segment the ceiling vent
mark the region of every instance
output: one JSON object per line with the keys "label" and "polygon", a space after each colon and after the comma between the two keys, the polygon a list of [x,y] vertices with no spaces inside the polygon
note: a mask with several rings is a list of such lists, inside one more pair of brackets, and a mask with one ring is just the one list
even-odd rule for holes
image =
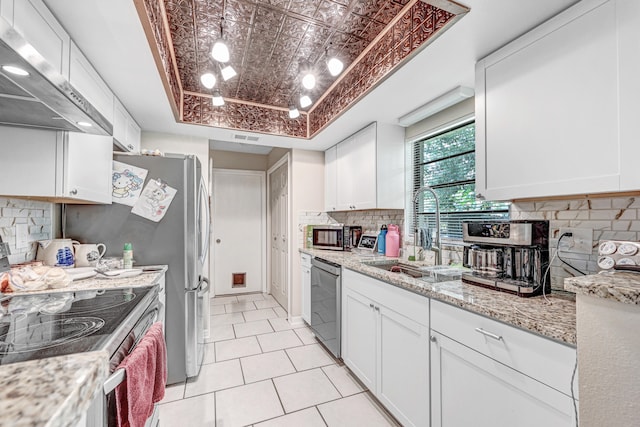
{"label": "ceiling vent", "polygon": [[246,135],[240,134],[235,134],[233,135],[235,140],[240,140],[245,141],[256,142],[259,140],[259,136]]}

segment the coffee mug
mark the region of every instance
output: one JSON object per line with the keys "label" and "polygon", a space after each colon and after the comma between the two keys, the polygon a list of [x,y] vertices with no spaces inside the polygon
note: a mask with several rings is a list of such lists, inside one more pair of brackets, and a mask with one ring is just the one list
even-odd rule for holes
{"label": "coffee mug", "polygon": [[97,263],[100,258],[105,254],[106,250],[106,246],[102,243],[96,244],[74,244],[75,256],[76,267],[94,267]]}

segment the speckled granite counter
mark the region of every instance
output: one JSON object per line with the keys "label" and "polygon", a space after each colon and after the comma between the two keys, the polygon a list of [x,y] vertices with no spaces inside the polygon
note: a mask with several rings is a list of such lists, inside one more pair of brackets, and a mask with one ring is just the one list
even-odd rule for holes
{"label": "speckled granite counter", "polygon": [[548,301],[541,297],[522,298],[513,295],[463,283],[459,280],[437,283],[430,283],[404,275],[393,273],[368,265],[386,258],[365,257],[349,252],[335,252],[304,249],[300,251],[340,264],[347,268],[413,292],[452,304],[473,312],[519,327],[555,340],[574,345],[576,344],[576,314],[575,301],[554,295],[547,296]]}
{"label": "speckled granite counter", "polygon": [[640,274],[628,272],[606,272],[604,273],[565,279],[564,284],[565,289],[578,294],[587,295],[610,300],[626,304],[636,305],[640,305]]}
{"label": "speckled granite counter", "polygon": [[0,426],[14,427],[25,426],[37,426],[58,427],[75,426],[89,406],[97,392],[101,391],[102,384],[108,376],[108,356],[106,352],[98,351],[4,365],[0,369]]}

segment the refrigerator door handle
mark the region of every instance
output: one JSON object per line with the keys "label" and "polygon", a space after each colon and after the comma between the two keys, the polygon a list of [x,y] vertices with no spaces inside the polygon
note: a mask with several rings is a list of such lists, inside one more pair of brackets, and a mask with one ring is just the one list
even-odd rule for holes
{"label": "refrigerator door handle", "polygon": [[[208,292],[210,287],[210,283],[208,279],[202,276],[200,286],[197,288],[199,288],[198,297],[204,297],[207,292]],[[206,284],[207,285],[203,287],[202,284]]]}
{"label": "refrigerator door handle", "polygon": [[201,263],[204,263],[206,257],[208,253],[210,241],[210,221],[211,217],[210,208],[208,201],[208,194],[206,185],[204,181],[203,177],[201,177],[200,188],[200,199],[199,204],[204,202],[206,218],[205,225],[206,223],[206,230],[204,233],[204,244],[202,249],[201,247],[202,252],[200,258]]}

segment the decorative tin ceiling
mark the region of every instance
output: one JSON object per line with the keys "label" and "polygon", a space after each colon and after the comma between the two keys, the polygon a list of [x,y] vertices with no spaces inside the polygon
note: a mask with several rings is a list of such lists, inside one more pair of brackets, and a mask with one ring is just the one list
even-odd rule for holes
{"label": "decorative tin ceiling", "polygon": [[[342,113],[464,14],[469,9],[447,0],[307,0],[135,0],[137,8],[177,120],[181,122],[303,138],[310,138]],[[307,91],[314,103],[295,120],[288,117],[288,105],[297,102],[301,94],[300,64],[307,60],[312,66],[318,82],[313,90]],[[224,17],[224,36],[229,46],[231,55],[230,63],[239,74],[226,82],[221,78],[218,65],[211,57],[212,44],[220,35],[221,17]],[[200,84],[200,74],[211,71],[219,77],[216,86],[226,101],[225,106],[215,107],[211,104],[211,91]],[[325,66],[327,47],[345,63],[345,70],[338,77],[332,77]]]}

